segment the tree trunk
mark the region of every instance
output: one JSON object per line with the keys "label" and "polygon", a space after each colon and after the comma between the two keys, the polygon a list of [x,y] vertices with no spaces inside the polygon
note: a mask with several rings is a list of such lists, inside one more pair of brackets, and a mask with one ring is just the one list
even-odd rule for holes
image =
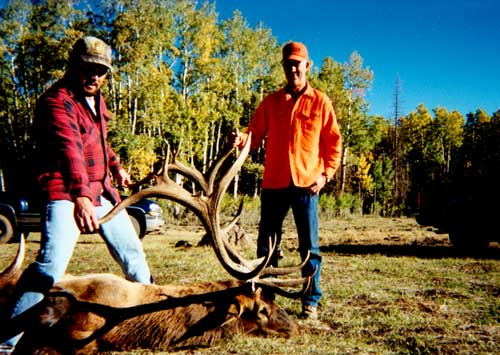
{"label": "tree trunk", "polygon": [[[237,172],[234,177],[233,190],[233,198],[235,201],[238,197],[238,193],[239,177],[240,172]],[[240,149],[236,148],[236,155],[239,155],[239,150]]]}

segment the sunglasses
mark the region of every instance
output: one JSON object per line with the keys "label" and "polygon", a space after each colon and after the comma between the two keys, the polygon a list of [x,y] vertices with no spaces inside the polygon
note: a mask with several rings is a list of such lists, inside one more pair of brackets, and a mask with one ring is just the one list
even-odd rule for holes
{"label": "sunglasses", "polygon": [[298,67],[301,63],[303,61],[295,60],[282,60],[281,62],[282,66],[286,69],[289,69],[293,67]]}
{"label": "sunglasses", "polygon": [[101,77],[107,74],[109,70],[107,67],[99,64],[87,63],[83,63],[80,67],[81,73],[87,76],[93,76],[97,75],[97,76]]}

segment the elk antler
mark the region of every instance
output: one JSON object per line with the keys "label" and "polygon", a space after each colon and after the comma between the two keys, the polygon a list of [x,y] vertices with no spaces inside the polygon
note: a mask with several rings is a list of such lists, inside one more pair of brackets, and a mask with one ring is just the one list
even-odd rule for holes
{"label": "elk antler", "polygon": [[8,281],[6,280],[12,279],[13,275],[20,274],[25,255],[26,247],[25,239],[22,233],[19,240],[19,244],[16,256],[12,262],[4,271],[0,273],[0,286]]}
{"label": "elk antler", "polygon": [[[269,253],[264,257],[253,260],[247,260],[234,249],[227,240],[228,231],[238,222],[242,209],[241,203],[236,215],[230,223],[223,227],[220,226],[220,220],[219,211],[222,198],[232,180],[243,164],[250,150],[251,136],[250,133],[245,145],[235,161],[216,183],[216,178],[222,165],[232,153],[234,148],[227,152],[217,161],[207,179],[195,168],[185,166],[174,157],[173,163],[168,164],[168,152],[161,172],[157,174],[152,174],[142,182],[153,180],[153,185],[131,195],[118,204],[105,216],[98,223],[104,223],[128,206],[146,197],[153,197],[166,198],[179,203],[196,214],[212,238],[212,245],[218,259],[226,271],[232,276],[240,280],[252,280],[273,287],[286,287],[307,283],[311,276],[303,278],[283,280],[268,276],[284,275],[300,270],[304,264],[286,268],[277,268],[267,267],[276,246],[269,241]],[[192,194],[174,182],[169,176],[169,172],[179,173],[200,186],[202,191],[197,194]],[[281,294],[286,294],[289,298],[295,295],[281,289]]]}

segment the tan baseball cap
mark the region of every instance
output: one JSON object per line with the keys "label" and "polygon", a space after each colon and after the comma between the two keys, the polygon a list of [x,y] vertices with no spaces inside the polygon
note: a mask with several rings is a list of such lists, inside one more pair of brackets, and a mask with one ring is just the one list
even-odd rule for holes
{"label": "tan baseball cap", "polygon": [[75,63],[78,61],[83,61],[83,62],[100,64],[105,66],[112,71],[112,54],[111,47],[101,40],[95,37],[89,36],[85,36],[85,37],[78,39],[74,45],[72,50],[70,54],[70,63]]}

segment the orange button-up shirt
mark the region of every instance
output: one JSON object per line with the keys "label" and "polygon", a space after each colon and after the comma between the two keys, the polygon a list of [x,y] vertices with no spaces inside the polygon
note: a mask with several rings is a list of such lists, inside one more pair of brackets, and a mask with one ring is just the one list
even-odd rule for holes
{"label": "orange button-up shirt", "polygon": [[[252,133],[251,149],[255,149],[260,146],[263,139],[267,136],[265,159],[265,164],[262,187],[271,189],[288,187],[291,180],[295,186],[302,187],[311,186],[321,174],[326,174],[329,178],[333,176],[340,163],[341,149],[341,137],[334,110],[330,100],[326,95],[308,85],[303,94],[295,101],[283,88],[267,96],[258,107],[250,123],[247,131]],[[243,144],[246,140],[247,134],[243,138]]]}

